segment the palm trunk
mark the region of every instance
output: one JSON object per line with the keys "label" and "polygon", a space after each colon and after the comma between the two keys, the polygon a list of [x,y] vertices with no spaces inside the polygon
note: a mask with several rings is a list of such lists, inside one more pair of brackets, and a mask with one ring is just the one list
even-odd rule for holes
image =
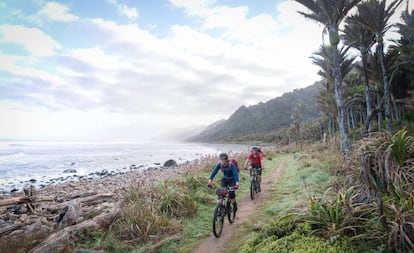
{"label": "palm trunk", "polygon": [[376,96],[377,103],[376,107],[377,111],[378,131],[381,131],[382,129],[382,112],[381,108],[382,108],[381,100],[381,96],[379,92],[379,88],[377,83],[375,84]]}
{"label": "palm trunk", "polygon": [[365,49],[361,49],[364,78],[365,87],[364,91],[365,93],[366,107],[366,111],[367,113],[365,123],[366,133],[369,135],[372,130],[371,116],[372,114],[371,102],[369,88],[369,83],[367,67],[367,55],[366,51],[362,51]]}
{"label": "palm trunk", "polygon": [[[391,108],[390,89],[390,85],[388,81],[388,78],[385,66],[384,59],[383,44],[382,37],[378,38],[377,37],[378,42],[380,61],[383,76],[384,94],[384,111],[386,123],[386,130],[389,131],[391,130]],[[378,37],[382,35],[377,35]]]}
{"label": "palm trunk", "polygon": [[340,147],[341,151],[346,157],[349,155],[351,146],[350,147],[350,142],[348,136],[347,130],[345,124],[345,114],[343,98],[342,74],[341,72],[339,54],[337,46],[337,43],[333,44],[334,39],[331,38],[331,36],[338,36],[339,38],[338,32],[338,28],[333,25],[328,25],[328,28],[330,36],[331,45],[333,50],[332,59],[334,69],[333,70],[333,74],[335,82],[335,88],[334,86],[337,107],[338,113],[338,120],[340,135]]}

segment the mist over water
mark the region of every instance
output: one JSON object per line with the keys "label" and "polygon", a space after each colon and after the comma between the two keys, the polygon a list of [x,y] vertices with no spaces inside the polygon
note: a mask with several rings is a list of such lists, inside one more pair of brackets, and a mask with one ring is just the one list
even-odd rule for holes
{"label": "mist over water", "polygon": [[[57,183],[60,181],[54,179],[71,176],[85,176],[92,173],[104,171],[125,172],[129,170],[132,165],[144,169],[153,166],[159,166],[169,159],[173,159],[179,164],[201,158],[205,155],[216,155],[222,152],[235,153],[249,150],[246,145],[226,144],[177,143],[148,143],[144,144],[128,143],[69,143],[15,142],[0,142],[0,192],[9,192],[13,189],[18,189],[32,185],[39,186],[50,184],[51,180]],[[77,172],[69,173],[62,173],[66,170],[72,170]]]}

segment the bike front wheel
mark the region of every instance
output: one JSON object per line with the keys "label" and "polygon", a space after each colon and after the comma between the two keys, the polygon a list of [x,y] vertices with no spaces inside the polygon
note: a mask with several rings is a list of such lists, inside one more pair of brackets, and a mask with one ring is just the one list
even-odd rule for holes
{"label": "bike front wheel", "polygon": [[216,237],[220,237],[222,233],[223,227],[225,210],[224,209],[225,207],[221,205],[217,205],[214,210],[213,219],[212,221],[213,233],[215,236]]}
{"label": "bike front wheel", "polygon": [[253,177],[253,179],[250,184],[250,196],[252,200],[254,199],[256,192],[256,181]]}

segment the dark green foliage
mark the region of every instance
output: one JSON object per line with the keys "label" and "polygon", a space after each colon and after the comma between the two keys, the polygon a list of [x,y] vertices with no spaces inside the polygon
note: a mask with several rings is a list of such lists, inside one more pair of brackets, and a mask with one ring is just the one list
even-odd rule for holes
{"label": "dark green foliage", "polygon": [[279,219],[273,220],[263,226],[261,233],[265,236],[275,236],[279,238],[286,236],[293,232],[296,228],[297,224],[295,222],[292,213],[291,215],[287,215],[283,216]]}
{"label": "dark green foliage", "polygon": [[289,214],[274,220],[264,225],[260,232],[251,234],[240,249],[240,252],[246,253],[255,252],[298,252],[357,252],[352,247],[349,241],[344,239],[338,238],[330,243],[325,239],[310,235],[311,231],[309,226],[303,223],[298,222],[295,218],[295,214]]}
{"label": "dark green foliage", "polygon": [[321,198],[311,197],[310,202],[309,211],[304,214],[301,218],[302,220],[311,226],[311,234],[315,234],[329,239],[341,237],[345,236],[357,240],[371,238],[372,234],[368,225],[370,219],[374,217],[372,214],[375,210],[373,206],[368,204],[358,202],[359,194],[351,187],[345,192],[338,192],[334,198],[327,196]]}
{"label": "dark green foliage", "polygon": [[307,236],[294,232],[288,236],[275,240],[266,240],[261,243],[255,247],[255,252],[259,253],[262,252],[295,253],[318,253],[322,252],[327,253],[352,253],[357,252],[351,245],[349,242],[343,241],[338,241],[332,244],[325,240],[314,236]]}

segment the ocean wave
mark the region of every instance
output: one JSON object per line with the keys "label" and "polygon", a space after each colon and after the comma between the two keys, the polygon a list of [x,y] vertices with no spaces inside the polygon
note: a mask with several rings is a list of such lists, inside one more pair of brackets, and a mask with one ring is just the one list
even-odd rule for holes
{"label": "ocean wave", "polygon": [[0,161],[4,161],[13,160],[26,156],[27,155],[23,152],[19,151],[15,152],[6,152],[4,153],[0,152]]}

